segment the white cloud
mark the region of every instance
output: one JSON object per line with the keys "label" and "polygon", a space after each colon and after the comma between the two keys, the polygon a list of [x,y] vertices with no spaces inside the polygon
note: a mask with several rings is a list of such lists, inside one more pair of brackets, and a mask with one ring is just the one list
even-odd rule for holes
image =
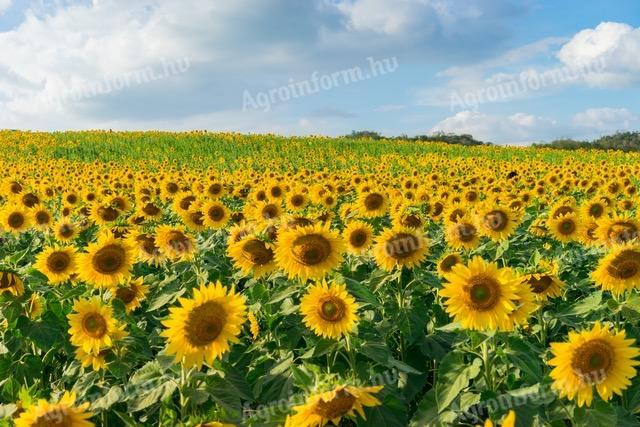
{"label": "white cloud", "polygon": [[628,85],[639,80],[640,72],[640,28],[635,28],[627,24],[611,22],[603,22],[593,29],[586,29],[579,32],[561,48],[557,55],[561,62],[567,66],[576,68],[595,63],[600,63],[604,65],[604,69],[600,72],[588,74],[586,81],[595,86],[623,86]]}
{"label": "white cloud", "polygon": [[577,128],[589,129],[603,133],[610,132],[630,130],[640,125],[640,116],[626,108],[615,108],[605,107],[603,108],[592,108],[574,115],[572,122]]}
{"label": "white cloud", "polygon": [[469,134],[481,140],[502,144],[520,145],[540,141],[554,136],[558,131],[558,123],[552,119],[521,113],[517,113],[509,116],[493,115],[467,110],[458,113],[441,121],[430,129],[430,133],[442,132],[446,133]]}
{"label": "white cloud", "polygon": [[12,3],[12,0],[0,0],[0,16],[7,10],[11,7]]}

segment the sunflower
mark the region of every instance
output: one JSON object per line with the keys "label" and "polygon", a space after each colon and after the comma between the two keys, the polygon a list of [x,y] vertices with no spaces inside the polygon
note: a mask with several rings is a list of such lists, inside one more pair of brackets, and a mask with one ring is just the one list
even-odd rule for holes
{"label": "sunflower", "polygon": [[75,407],[76,397],[75,393],[65,392],[61,399],[56,403],[50,403],[43,399],[38,400],[38,402],[26,408],[15,420],[15,427],[22,427],[59,426],[70,427],[91,427],[95,424],[87,420],[94,415],[86,411],[89,406],[88,402]]}
{"label": "sunflower", "polygon": [[600,197],[596,197],[586,202],[582,205],[580,209],[581,213],[584,218],[588,218],[592,220],[598,220],[603,217],[606,217],[609,211],[609,208],[605,202]]}
{"label": "sunflower", "polygon": [[[509,410],[508,414],[505,416],[500,424],[500,427],[515,427],[516,418],[516,414],[514,410]],[[494,427],[494,423],[490,420],[492,419],[487,419],[486,421],[485,419],[484,427]]]}
{"label": "sunflower", "polygon": [[68,280],[77,270],[77,253],[75,248],[71,246],[67,247],[61,247],[55,246],[47,248],[38,255],[34,264],[34,268],[47,276],[49,283],[54,285],[62,283]]}
{"label": "sunflower", "polygon": [[53,228],[56,239],[62,242],[67,242],[71,241],[76,238],[79,233],[79,227],[68,219],[62,219],[53,226]]}
{"label": "sunflower", "polygon": [[494,202],[481,202],[477,207],[477,224],[481,234],[485,235],[492,239],[497,241],[505,239],[512,234],[519,222],[519,219],[516,213],[508,207],[499,205]]}
{"label": "sunflower", "polygon": [[117,321],[113,316],[112,308],[110,306],[103,304],[99,297],[94,297],[90,299],[82,299],[75,301],[72,313],[68,314],[70,341],[74,346],[82,348],[85,353],[99,354],[101,350],[112,346],[114,340],[121,338],[124,334],[124,325],[119,325]]}
{"label": "sunflower", "polygon": [[140,307],[142,301],[146,296],[149,286],[144,284],[144,279],[140,277],[129,281],[126,285],[120,285],[115,290],[114,297],[124,303],[127,312],[131,312]]}
{"label": "sunflower", "polygon": [[356,412],[365,419],[364,408],[378,406],[382,403],[373,395],[383,389],[383,386],[361,387],[346,385],[340,385],[329,391],[312,395],[307,398],[304,404],[292,408],[295,414],[287,416],[285,423],[285,427],[322,427],[330,422],[334,425],[340,425],[340,420],[344,417],[353,417]]}
{"label": "sunflower", "polygon": [[251,336],[254,341],[258,338],[260,331],[260,326],[256,316],[253,311],[248,313],[248,318],[250,325],[250,330]]}
{"label": "sunflower", "polygon": [[459,264],[453,267],[451,272],[444,276],[447,281],[440,292],[440,296],[447,298],[445,304],[447,312],[465,328],[480,330],[512,329],[513,321],[509,316],[516,308],[519,300],[518,287],[520,280],[509,268],[500,268],[494,263],[488,263],[476,255],[467,265]]}
{"label": "sunflower", "polygon": [[369,218],[380,217],[385,215],[388,209],[388,200],[385,194],[379,191],[372,191],[361,193],[358,198],[358,204],[357,208],[358,212],[361,217]]}
{"label": "sunflower", "polygon": [[344,240],[347,244],[347,252],[351,254],[358,255],[366,253],[372,245],[374,231],[371,225],[362,221],[351,221],[346,227],[342,234]]}
{"label": "sunflower", "polygon": [[548,219],[546,223],[550,234],[559,242],[566,243],[577,239],[579,231],[579,225],[578,218],[575,213],[565,213],[553,218]]}
{"label": "sunflower", "polygon": [[205,203],[202,207],[202,211],[204,214],[204,224],[208,227],[215,229],[219,229],[224,228],[230,219],[230,210],[222,203],[220,201],[214,200]]}
{"label": "sunflower", "polygon": [[447,244],[453,249],[463,249],[470,250],[478,246],[480,239],[479,226],[478,228],[477,223],[472,220],[469,214],[465,214],[455,222],[447,222],[445,230],[445,236]]}
{"label": "sunflower", "polygon": [[383,269],[387,271],[391,271],[397,267],[403,267],[412,268],[420,265],[427,255],[428,251],[428,242],[421,232],[413,229],[397,227],[385,229],[377,238],[373,250],[373,254],[377,264]]}
{"label": "sunflower", "polygon": [[127,241],[116,239],[110,231],[104,231],[99,236],[97,242],[89,244],[86,249],[86,253],[79,254],[78,266],[78,276],[80,280],[84,281],[93,286],[100,288],[106,287],[111,289],[126,280],[130,277],[131,271],[135,258],[135,254],[133,249]]}
{"label": "sunflower", "polygon": [[535,272],[523,275],[523,282],[529,285],[537,300],[541,301],[546,299],[560,296],[565,285],[563,281],[558,276],[558,270],[559,268],[557,262],[541,261],[537,267]]}
{"label": "sunflower", "polygon": [[584,217],[579,222],[579,227],[577,239],[585,246],[595,246],[599,245],[599,239],[597,233],[598,223],[592,220],[589,220]]}
{"label": "sunflower", "polygon": [[32,216],[34,220],[34,226],[38,229],[42,231],[48,230],[51,226],[52,222],[52,217],[50,213],[46,208],[42,207],[35,207],[32,212]]}
{"label": "sunflower", "polygon": [[0,294],[7,292],[15,296],[20,296],[24,294],[24,285],[22,279],[18,275],[18,274],[11,271],[6,271],[0,270]]}
{"label": "sunflower", "polygon": [[605,217],[598,221],[598,227],[596,231],[600,243],[608,247],[610,247],[631,242],[637,239],[640,232],[640,222],[628,214],[622,215],[615,215],[612,217]]}
{"label": "sunflower", "polygon": [[596,269],[592,274],[593,281],[605,290],[608,290],[617,295],[621,294],[625,291],[631,289],[636,288],[640,286],[640,245],[630,243],[616,247],[612,250],[604,257],[600,261]]}
{"label": "sunflower", "polygon": [[31,319],[35,319],[39,317],[43,313],[44,309],[44,300],[40,294],[33,292],[27,302],[26,310],[27,316]]}
{"label": "sunflower", "polygon": [[339,235],[321,224],[284,230],[280,233],[275,251],[276,262],[287,274],[290,278],[297,277],[303,280],[312,279],[320,279],[341,263],[345,247],[345,243]]}
{"label": "sunflower", "polygon": [[201,367],[204,362],[211,364],[231,348],[229,342],[237,342],[243,324],[246,316],[246,308],[244,296],[236,294],[234,290],[227,290],[219,281],[214,284],[203,285],[193,291],[193,298],[189,299],[185,298],[180,299],[181,307],[170,307],[170,317],[161,323],[167,328],[160,334],[167,339],[167,353],[175,356],[175,363],[182,363],[187,367]]}
{"label": "sunflower", "polygon": [[446,274],[450,273],[455,265],[463,263],[462,257],[458,253],[454,252],[448,252],[443,255],[437,262],[437,271],[440,276],[444,276]]}
{"label": "sunflower", "polygon": [[0,230],[4,230],[6,232],[10,232],[14,234],[19,234],[24,232],[31,227],[33,220],[30,212],[24,207],[17,205],[13,207],[6,207],[0,211]]}
{"label": "sunflower", "polygon": [[192,236],[186,233],[183,227],[167,225],[162,225],[156,229],[155,245],[159,248],[162,254],[168,258],[174,260],[190,260],[195,256],[196,250],[195,240]]}
{"label": "sunflower", "polygon": [[81,347],[77,347],[75,351],[75,357],[80,363],[83,368],[91,366],[94,371],[99,371],[105,368],[107,364],[105,359],[105,355],[109,352],[107,349],[101,351],[96,354],[89,352],[84,351]]}
{"label": "sunflower", "polygon": [[300,191],[292,191],[286,195],[285,201],[287,209],[291,211],[297,211],[301,210],[305,208],[309,202],[307,195]]}
{"label": "sunflower", "polygon": [[530,287],[527,283],[520,281],[516,287],[516,294],[518,298],[515,302],[516,306],[514,310],[509,313],[509,318],[512,323],[516,325],[525,326],[528,324],[528,320],[534,312],[538,309],[538,305],[535,301],[535,295]]}
{"label": "sunflower", "polygon": [[161,253],[160,249],[155,242],[155,237],[149,234],[135,231],[127,235],[126,239],[131,247],[135,250],[137,249],[137,260],[148,264],[157,266],[166,261],[166,257]]}
{"label": "sunflower", "polygon": [[229,256],[233,261],[235,267],[241,270],[245,275],[252,274],[256,278],[264,277],[273,271],[277,268],[273,245],[265,242],[252,235],[248,235],[236,242],[230,240],[227,252]]}
{"label": "sunflower", "polygon": [[109,204],[103,203],[95,202],[91,205],[89,218],[96,224],[100,225],[104,225],[115,222],[120,216],[120,211],[116,208]]}
{"label": "sunflower", "polygon": [[560,342],[551,343],[550,348],[554,357],[547,363],[554,367],[549,375],[553,380],[552,388],[558,392],[560,397],[566,397],[571,400],[576,400],[579,407],[584,405],[590,406],[593,399],[593,385],[603,400],[608,401],[615,394],[620,395],[631,383],[630,379],[636,375],[636,368],[640,361],[633,359],[640,354],[640,350],[633,345],[635,340],[626,338],[625,331],[611,330],[609,326],[602,326],[598,320],[591,330],[585,330],[581,332],[569,331],[568,342]]}
{"label": "sunflower", "polygon": [[325,281],[310,287],[307,293],[302,297],[300,305],[300,310],[303,316],[303,321],[306,326],[318,335],[323,337],[337,339],[352,332],[356,325],[357,321],[357,313],[358,306],[354,298],[346,291],[346,286],[333,283],[329,285]]}

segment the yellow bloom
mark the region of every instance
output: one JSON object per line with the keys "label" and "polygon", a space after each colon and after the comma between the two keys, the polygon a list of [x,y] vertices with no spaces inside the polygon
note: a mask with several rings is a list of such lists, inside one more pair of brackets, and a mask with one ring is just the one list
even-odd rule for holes
{"label": "yellow bloom", "polygon": [[345,285],[334,284],[328,285],[325,281],[310,287],[307,293],[302,297],[300,305],[300,310],[303,316],[303,320],[304,324],[318,335],[329,338],[337,339],[353,331],[357,322],[357,310],[358,306],[354,299],[347,291]]}

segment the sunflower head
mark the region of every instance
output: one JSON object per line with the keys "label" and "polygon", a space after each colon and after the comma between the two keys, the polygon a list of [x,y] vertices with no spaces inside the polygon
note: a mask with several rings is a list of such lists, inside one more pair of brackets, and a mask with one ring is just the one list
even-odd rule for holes
{"label": "sunflower head", "polygon": [[347,291],[345,285],[329,284],[322,282],[311,287],[301,301],[300,308],[305,325],[315,332],[319,336],[336,339],[351,332],[355,327],[357,320],[357,316],[356,312],[358,307],[354,298]]}

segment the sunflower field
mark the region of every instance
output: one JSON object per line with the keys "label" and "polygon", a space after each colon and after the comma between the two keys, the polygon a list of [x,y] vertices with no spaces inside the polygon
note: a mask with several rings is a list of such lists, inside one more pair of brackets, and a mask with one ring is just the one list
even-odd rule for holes
{"label": "sunflower field", "polygon": [[1,131],[0,142],[0,425],[21,427],[148,426],[559,426],[640,426],[640,263],[638,179],[640,156],[634,153],[449,145],[443,143],[196,132],[183,133],[98,131],[57,133]]}

